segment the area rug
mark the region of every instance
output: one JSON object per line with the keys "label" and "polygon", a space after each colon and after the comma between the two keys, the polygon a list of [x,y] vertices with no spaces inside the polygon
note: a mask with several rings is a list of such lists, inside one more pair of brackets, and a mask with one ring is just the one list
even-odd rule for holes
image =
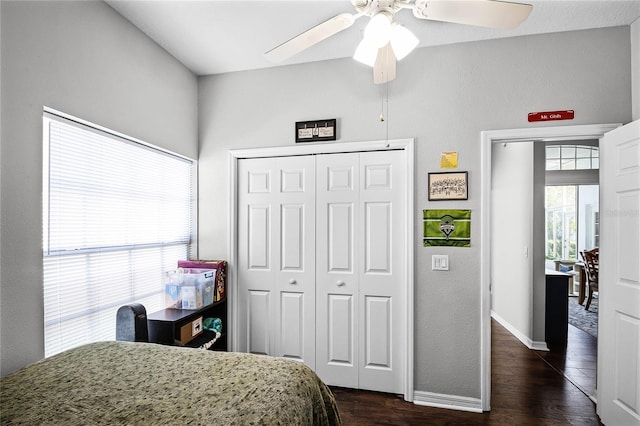
{"label": "area rug", "polygon": [[598,314],[598,299],[594,296],[588,310],[585,309],[586,299],[582,306],[578,304],[578,297],[569,297],[569,324],[574,326],[597,338]]}

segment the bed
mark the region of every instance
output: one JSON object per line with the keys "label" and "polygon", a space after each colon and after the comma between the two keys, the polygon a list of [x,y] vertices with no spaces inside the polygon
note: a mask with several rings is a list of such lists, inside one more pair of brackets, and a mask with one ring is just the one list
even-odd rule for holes
{"label": "bed", "polygon": [[334,397],[326,385],[304,364],[286,359],[248,354],[219,352],[146,343],[122,342],[94,342],[37,362],[1,379],[0,417],[3,424],[94,425],[106,424],[239,425],[267,425],[271,424],[292,425],[340,425],[340,420]]}

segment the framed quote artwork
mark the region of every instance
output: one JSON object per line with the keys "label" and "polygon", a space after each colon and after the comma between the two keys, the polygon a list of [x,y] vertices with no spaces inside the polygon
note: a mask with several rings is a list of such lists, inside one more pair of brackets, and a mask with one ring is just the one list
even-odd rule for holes
{"label": "framed quote artwork", "polygon": [[448,172],[428,173],[428,201],[451,200],[468,200],[468,172],[464,171],[465,172]]}
{"label": "framed quote artwork", "polygon": [[336,119],[328,119],[324,120],[320,120],[299,122],[295,122],[295,132],[296,130],[295,139],[296,143],[305,142],[332,141],[336,141]]}

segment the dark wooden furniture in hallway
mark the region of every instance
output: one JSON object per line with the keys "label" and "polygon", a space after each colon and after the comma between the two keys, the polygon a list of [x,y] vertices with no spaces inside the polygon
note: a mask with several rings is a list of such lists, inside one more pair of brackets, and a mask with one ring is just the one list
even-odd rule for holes
{"label": "dark wooden furniture in hallway", "polygon": [[595,249],[582,251],[581,255],[584,259],[586,275],[588,287],[588,298],[585,307],[588,310],[593,298],[593,293],[598,291],[599,282],[598,278],[599,274],[599,247],[593,248]]}
{"label": "dark wooden furniture in hallway", "polygon": [[425,407],[406,402],[399,396],[380,393],[339,388],[332,388],[337,401],[341,417],[344,425],[601,425],[593,402],[555,368],[549,365],[538,353],[527,348],[500,325],[492,320],[492,386],[491,411],[483,413],[472,413],[453,410]]}
{"label": "dark wooden furniture in hallway", "polygon": [[568,325],[568,284],[572,278],[571,274],[547,269],[545,276],[546,285],[545,300],[545,340],[548,345],[555,344],[562,344],[566,345],[567,341]]}

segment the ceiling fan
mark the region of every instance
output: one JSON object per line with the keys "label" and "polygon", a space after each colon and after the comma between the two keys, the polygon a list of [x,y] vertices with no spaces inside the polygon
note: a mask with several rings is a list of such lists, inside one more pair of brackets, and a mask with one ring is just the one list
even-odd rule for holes
{"label": "ceiling fan", "polygon": [[404,9],[410,9],[416,18],[501,29],[511,29],[516,27],[527,18],[532,9],[532,5],[528,4],[494,0],[350,0],[357,13],[343,13],[317,25],[265,53],[266,58],[274,62],[280,62],[352,26],[356,19],[366,15],[371,19],[365,28],[363,37],[354,54],[355,59],[374,68],[374,83],[379,84],[394,80],[396,73],[396,60],[402,59],[418,45],[419,40],[406,28],[393,20],[395,13]]}

